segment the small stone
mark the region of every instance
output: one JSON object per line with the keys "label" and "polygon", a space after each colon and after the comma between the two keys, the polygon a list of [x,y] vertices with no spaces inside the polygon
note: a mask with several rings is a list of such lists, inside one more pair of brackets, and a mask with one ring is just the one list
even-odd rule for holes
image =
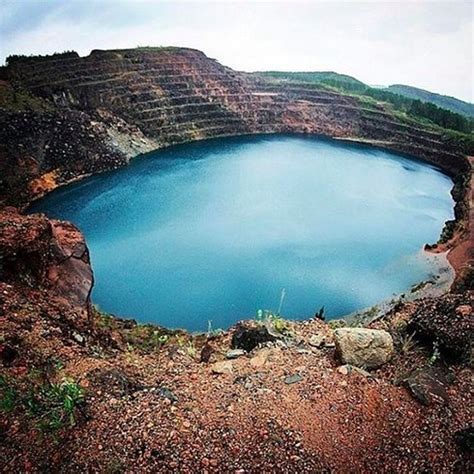
{"label": "small stone", "polygon": [[202,348],[200,356],[200,361],[202,362],[207,363],[209,362],[212,355],[215,352],[213,347],[210,344],[206,343],[206,345]]}
{"label": "small stone", "polygon": [[185,428],[189,428],[191,427],[191,423],[187,420],[186,419],[183,423],[183,425]]}
{"label": "small stone", "polygon": [[343,375],[348,375],[350,373],[351,369],[350,365],[341,365],[343,366],[339,366],[337,369],[338,372]]}
{"label": "small stone", "polygon": [[250,361],[250,365],[255,369],[258,369],[263,367],[267,361],[269,356],[269,351],[268,349],[259,351]]}
{"label": "small stone", "polygon": [[73,332],[72,335],[73,339],[77,341],[78,343],[83,344],[85,340],[83,336],[76,332]]}
{"label": "small stone", "polygon": [[461,305],[456,308],[456,312],[459,316],[466,317],[470,316],[472,312],[472,307],[468,304],[463,304],[465,305]]}
{"label": "small stone", "polygon": [[222,361],[214,363],[211,367],[211,369],[214,374],[232,374],[233,370],[233,366],[231,361]]}
{"label": "small stone", "polygon": [[292,384],[300,382],[302,379],[301,375],[297,374],[292,375],[288,376],[283,381],[287,384]]}
{"label": "small stone", "polygon": [[232,349],[226,353],[226,358],[229,359],[236,359],[246,354],[245,350],[241,349]]}
{"label": "small stone", "polygon": [[158,390],[158,394],[173,403],[175,403],[179,400],[178,399],[174,393],[172,391],[165,387],[160,387]]}
{"label": "small stone", "polygon": [[325,336],[321,334],[314,334],[310,337],[309,342],[309,344],[314,347],[319,348],[323,347],[325,344]]}

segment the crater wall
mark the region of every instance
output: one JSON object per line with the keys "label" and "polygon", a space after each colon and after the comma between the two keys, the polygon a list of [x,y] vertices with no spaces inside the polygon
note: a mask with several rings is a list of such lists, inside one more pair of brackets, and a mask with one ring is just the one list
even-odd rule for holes
{"label": "crater wall", "polygon": [[[355,97],[307,84],[273,82],[256,75],[234,71],[196,50],[179,48],[143,48],[130,50],[92,51],[89,56],[67,55],[13,60],[2,73],[2,88],[13,98],[0,117],[0,169],[3,177],[0,190],[0,198],[4,204],[22,205],[63,184],[83,176],[125,165],[132,156],[158,148],[199,139],[257,133],[308,133],[364,142],[412,155],[438,165],[454,177],[467,167],[464,156],[444,139],[443,135],[428,128],[421,128],[397,118],[382,105],[368,106]],[[29,100],[20,100],[25,94]]]}

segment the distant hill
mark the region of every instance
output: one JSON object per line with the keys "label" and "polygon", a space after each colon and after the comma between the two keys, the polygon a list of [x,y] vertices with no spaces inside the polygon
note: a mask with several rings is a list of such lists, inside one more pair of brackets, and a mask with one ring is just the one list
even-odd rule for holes
{"label": "distant hill", "polygon": [[474,117],[474,104],[469,103],[452,97],[443,95],[415,87],[399,84],[394,84],[384,89],[391,92],[396,93],[411,99],[417,99],[421,101],[433,103],[437,106],[468,117]]}
{"label": "distant hill", "polygon": [[280,82],[307,83],[317,84],[323,86],[329,86],[350,94],[374,101],[389,103],[397,111],[426,120],[445,128],[471,134],[474,128],[474,105],[457,99],[409,86],[401,85],[392,85],[388,87],[370,86],[351,76],[334,72],[300,72],[278,71],[266,71],[253,73],[269,79],[273,79]]}

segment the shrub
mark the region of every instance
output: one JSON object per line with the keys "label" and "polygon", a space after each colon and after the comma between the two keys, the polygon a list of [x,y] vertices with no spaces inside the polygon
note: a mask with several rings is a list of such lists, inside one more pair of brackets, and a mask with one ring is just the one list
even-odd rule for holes
{"label": "shrub", "polygon": [[16,409],[23,409],[27,415],[33,419],[37,427],[42,431],[56,431],[62,428],[71,427],[75,425],[76,421],[76,415],[78,408],[84,401],[84,391],[76,382],[70,379],[65,379],[59,383],[47,383],[40,385],[32,385],[22,392],[27,394],[24,395],[14,386],[12,382],[4,377],[0,377],[0,409],[5,412],[10,412]]}
{"label": "shrub", "polygon": [[400,350],[403,354],[407,354],[413,351],[417,346],[417,342],[414,338],[416,333],[414,332],[410,334],[407,334],[409,333],[403,334],[400,338]]}
{"label": "shrub", "polygon": [[76,411],[78,407],[84,400],[84,391],[77,383],[70,379],[66,379],[58,384],[46,384],[36,389],[30,391],[24,402],[28,414],[35,418],[37,424],[42,431],[54,431],[67,426],[73,427],[76,422]]}
{"label": "shrub", "polygon": [[270,324],[274,330],[284,335],[289,334],[290,333],[288,322],[281,316],[276,314],[269,310],[261,310],[261,309],[257,311],[257,315],[256,320],[261,323],[266,324]]}

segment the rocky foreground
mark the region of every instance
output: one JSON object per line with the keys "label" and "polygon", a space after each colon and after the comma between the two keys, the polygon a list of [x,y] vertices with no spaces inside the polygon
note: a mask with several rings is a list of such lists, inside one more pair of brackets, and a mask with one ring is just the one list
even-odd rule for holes
{"label": "rocky foreground", "polygon": [[91,307],[88,296],[92,285],[87,250],[80,234],[71,224],[51,221],[40,215],[26,217],[8,208],[1,213],[0,241],[3,251],[3,268],[0,286],[0,394],[0,456],[3,472],[366,472],[469,472],[472,468],[472,376],[473,292],[397,305],[391,313],[364,328],[343,327],[345,322],[326,322],[317,318],[303,322],[289,322],[273,316],[240,324],[226,332],[212,332],[196,336],[116,318]]}

